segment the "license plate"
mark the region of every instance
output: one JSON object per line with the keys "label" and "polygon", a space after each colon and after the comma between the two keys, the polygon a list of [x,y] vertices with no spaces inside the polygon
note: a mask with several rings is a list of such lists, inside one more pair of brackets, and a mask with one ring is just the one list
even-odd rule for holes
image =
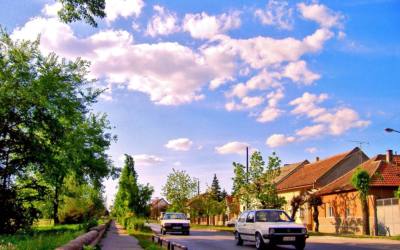
{"label": "license plate", "polygon": [[173,227],[173,229],[181,229],[181,227]]}
{"label": "license plate", "polygon": [[287,237],[283,237],[283,241],[294,241],[297,239],[294,237],[285,236]]}

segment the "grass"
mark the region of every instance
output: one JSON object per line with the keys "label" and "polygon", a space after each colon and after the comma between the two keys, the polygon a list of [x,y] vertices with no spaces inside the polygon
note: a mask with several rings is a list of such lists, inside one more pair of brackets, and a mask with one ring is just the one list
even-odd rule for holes
{"label": "grass", "polygon": [[164,249],[152,242],[152,237],[153,233],[151,229],[148,227],[143,227],[145,228],[139,231],[133,230],[128,230],[129,234],[135,237],[139,242],[139,244],[143,249],[148,250],[160,250]]}
{"label": "grass", "polygon": [[197,229],[210,230],[221,231],[228,232],[232,232],[234,231],[234,227],[220,226],[208,225],[191,224],[191,229]]}
{"label": "grass", "polygon": [[23,232],[12,235],[0,235],[0,250],[12,250],[16,249],[27,250],[50,250],[62,245],[75,238],[85,232],[81,228],[80,224],[66,225],[57,225],[55,226],[50,223],[42,223],[38,222],[29,232]]}
{"label": "grass", "polygon": [[352,238],[356,238],[375,239],[383,239],[396,240],[400,240],[400,235],[396,236],[374,236],[364,235],[346,234],[341,234],[329,233],[313,232],[309,232],[307,233],[311,236],[328,236],[341,237]]}

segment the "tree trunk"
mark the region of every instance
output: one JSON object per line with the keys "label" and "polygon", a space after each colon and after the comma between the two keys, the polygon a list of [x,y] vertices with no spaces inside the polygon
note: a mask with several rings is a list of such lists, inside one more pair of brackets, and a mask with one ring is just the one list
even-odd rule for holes
{"label": "tree trunk", "polygon": [[313,209],[314,210],[313,213],[313,219],[315,223],[315,232],[319,232],[319,215],[318,206],[314,206]]}
{"label": "tree trunk", "polygon": [[58,212],[59,202],[59,187],[56,187],[55,190],[54,198],[53,203],[53,217],[54,223],[55,225],[59,224]]}
{"label": "tree trunk", "polygon": [[364,235],[368,235],[370,234],[369,219],[369,211],[367,198],[361,200],[362,205],[362,209],[363,225],[363,233]]}
{"label": "tree trunk", "polygon": [[297,212],[299,208],[300,207],[295,206],[293,207],[292,208],[291,220],[295,220],[295,217]]}

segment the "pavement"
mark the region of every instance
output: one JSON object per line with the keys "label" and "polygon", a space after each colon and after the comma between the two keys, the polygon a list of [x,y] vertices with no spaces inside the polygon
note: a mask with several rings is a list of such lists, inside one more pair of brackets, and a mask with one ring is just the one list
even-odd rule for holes
{"label": "pavement", "polygon": [[[218,250],[222,249],[237,250],[248,250],[250,249],[255,250],[255,244],[250,242],[245,242],[244,246],[236,246],[234,239],[233,234],[228,232],[219,232],[196,229],[191,229],[191,234],[187,236],[179,234],[169,234],[161,236],[186,246],[191,250]],[[400,249],[400,241],[380,239],[350,238],[327,236],[311,236],[307,241],[305,249],[310,250],[370,250],[374,249],[381,250],[395,250]],[[159,232],[160,228],[159,224],[149,224],[154,231]],[[274,249],[280,250],[289,249],[296,249],[292,246],[280,246]]]}
{"label": "pavement", "polygon": [[123,228],[123,227],[118,224],[114,221],[112,221],[110,226],[106,234],[105,238],[103,238],[100,244],[102,250],[142,250],[138,242],[138,240],[128,234]]}

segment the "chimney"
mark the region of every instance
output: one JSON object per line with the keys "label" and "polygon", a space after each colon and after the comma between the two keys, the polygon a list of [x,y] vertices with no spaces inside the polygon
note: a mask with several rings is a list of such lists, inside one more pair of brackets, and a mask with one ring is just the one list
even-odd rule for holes
{"label": "chimney", "polygon": [[393,151],[391,150],[387,150],[386,156],[386,160],[388,163],[392,163],[393,159]]}
{"label": "chimney", "polygon": [[317,161],[315,162],[317,162],[321,159],[317,156],[315,160]]}

